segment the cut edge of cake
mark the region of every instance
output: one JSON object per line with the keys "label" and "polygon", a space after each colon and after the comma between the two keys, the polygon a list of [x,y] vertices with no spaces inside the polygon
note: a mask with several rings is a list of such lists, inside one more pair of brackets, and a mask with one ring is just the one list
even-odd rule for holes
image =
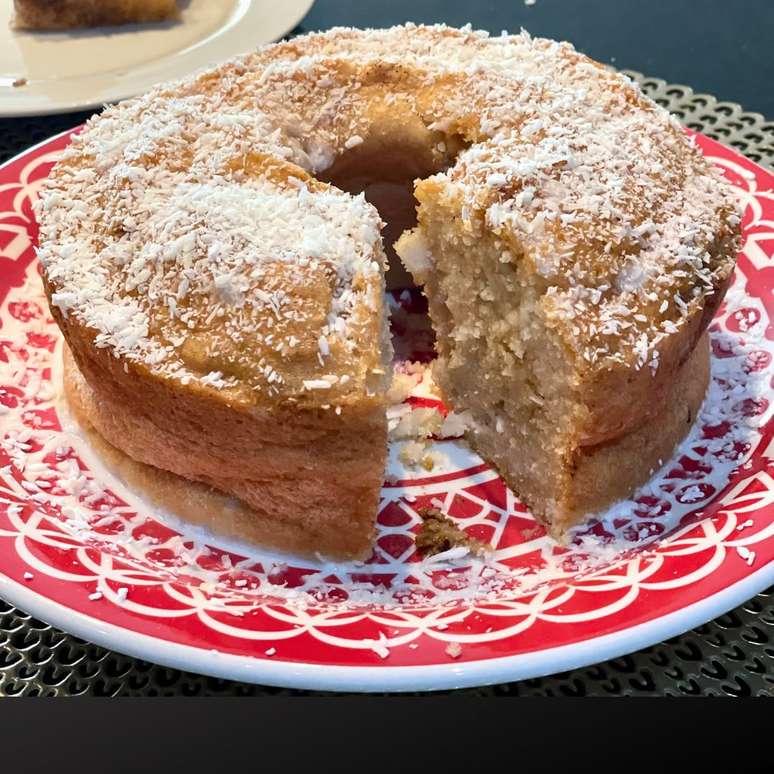
{"label": "cut edge of cake", "polygon": [[[420,181],[420,225],[400,238],[394,248],[428,298],[429,314],[437,336],[437,356],[432,374],[445,402],[454,410],[471,412],[472,420],[465,435],[475,451],[496,467],[510,488],[530,507],[534,515],[557,540],[563,540],[571,527],[629,496],[668,460],[694,423],[708,388],[710,371],[709,344],[704,324],[673,337],[683,353],[659,375],[647,368],[637,372],[641,383],[628,392],[631,401],[618,419],[619,432],[608,431],[604,440],[588,444],[583,437],[589,422],[588,392],[594,385],[579,369],[577,357],[546,322],[539,283],[523,266],[502,261],[503,248],[489,234],[467,234],[451,225],[460,221],[445,209],[443,196],[431,195]],[[625,392],[632,379],[630,368],[607,372],[610,387]],[[708,313],[717,308],[726,290],[722,285],[712,299]],[[600,427],[609,417],[597,406]],[[619,411],[611,401],[609,415]]]}

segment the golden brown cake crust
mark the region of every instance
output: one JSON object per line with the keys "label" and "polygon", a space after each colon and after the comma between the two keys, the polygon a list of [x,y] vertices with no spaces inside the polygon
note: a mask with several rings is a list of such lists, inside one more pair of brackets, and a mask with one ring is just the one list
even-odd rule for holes
{"label": "golden brown cake crust", "polygon": [[[634,429],[597,444],[581,446],[572,461],[571,485],[562,500],[567,512],[566,522],[575,523],[589,512],[602,510],[621,496],[620,492],[631,492],[643,483],[670,458],[676,445],[685,437],[696,419],[708,388],[710,377],[710,350],[708,333],[704,332],[688,357],[673,374],[667,388],[657,395],[652,396],[647,406],[644,400],[636,405],[638,410],[645,405],[646,413]],[[563,525],[560,520],[556,531],[561,533]]]}
{"label": "golden brown cake crust", "polygon": [[15,13],[14,26],[25,29],[63,29],[164,21],[177,19],[179,15],[177,0],[14,0]]}
{"label": "golden brown cake crust", "polygon": [[[376,450],[386,444],[383,415],[377,410],[371,416],[353,417],[347,435],[319,425],[316,417],[248,417],[215,404],[192,406],[172,392],[150,392],[124,374],[109,355],[84,363],[85,373],[102,389],[94,390],[80,371],[68,347],[64,349],[63,382],[68,404],[81,424],[94,430],[88,437],[99,453],[106,456],[108,465],[155,504],[214,532],[298,555],[365,559],[371,550],[383,465]],[[166,427],[155,424],[163,413],[169,418]],[[153,400],[152,420],[143,410]]]}

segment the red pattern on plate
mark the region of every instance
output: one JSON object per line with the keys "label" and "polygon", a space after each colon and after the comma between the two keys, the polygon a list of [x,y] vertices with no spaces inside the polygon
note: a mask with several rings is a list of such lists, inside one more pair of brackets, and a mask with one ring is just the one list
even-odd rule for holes
{"label": "red pattern on plate", "polygon": [[[42,297],[32,245],[36,231],[31,207],[41,184],[69,137],[65,135],[38,146],[0,169],[0,566],[9,580],[94,620],[177,644],[279,662],[374,667],[439,664],[490,659],[588,641],[675,613],[740,581],[774,561],[774,461],[771,457],[774,330],[774,177],[722,145],[699,135],[696,141],[731,180],[745,205],[746,244],[739,260],[735,288],[712,325],[714,378],[727,414],[706,414],[691,439],[636,501],[589,525],[569,548],[554,546],[487,464],[449,442],[450,462],[438,473],[385,485],[379,516],[380,533],[373,558],[363,565],[323,565],[225,549],[221,541],[177,531],[90,470],[87,451],[61,426],[54,396],[59,335]],[[419,522],[416,509],[437,500],[473,536],[493,542],[496,562],[489,565],[462,560],[452,565],[417,560],[411,538]],[[733,402],[729,385],[743,372],[751,382]],[[415,296],[393,299],[408,314],[418,310]],[[410,400],[415,407],[433,404],[421,390]]]}

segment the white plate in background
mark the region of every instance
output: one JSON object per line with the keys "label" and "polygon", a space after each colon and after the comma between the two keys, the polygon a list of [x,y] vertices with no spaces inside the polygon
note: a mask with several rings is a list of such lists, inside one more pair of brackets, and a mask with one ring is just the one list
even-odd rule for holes
{"label": "white plate in background", "polygon": [[181,20],[176,22],[51,32],[35,32],[12,29],[13,2],[6,0],[0,6],[0,116],[7,117],[56,113],[87,109],[142,93],[157,83],[177,78],[277,39],[292,29],[308,12],[314,0],[181,0]]}

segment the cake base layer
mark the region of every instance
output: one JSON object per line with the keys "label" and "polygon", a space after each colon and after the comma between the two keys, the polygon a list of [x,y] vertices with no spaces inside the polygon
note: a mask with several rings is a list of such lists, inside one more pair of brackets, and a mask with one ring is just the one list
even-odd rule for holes
{"label": "cake base layer", "polygon": [[[215,534],[298,556],[338,559],[364,559],[370,554],[377,505],[358,522],[353,522],[354,514],[344,512],[341,519],[330,518],[323,529],[317,529],[307,518],[311,510],[290,496],[281,507],[260,509],[252,508],[236,497],[228,495],[216,488],[136,460],[109,442],[103,434],[115,432],[121,427],[124,409],[97,396],[79,370],[69,350],[65,345],[63,355],[63,393],[69,409],[78,422],[94,451],[109,469],[130,489],[152,505],[188,523],[207,528]],[[137,429],[131,429],[132,417],[126,417],[125,431],[138,440]]]}
{"label": "cake base layer", "polygon": [[676,447],[685,437],[694,423],[706,395],[710,377],[710,353],[708,336],[705,332],[689,357],[676,373],[670,389],[664,397],[660,411],[650,416],[636,428],[617,437],[595,445],[579,447],[566,464],[560,488],[555,499],[549,499],[535,493],[533,482],[539,474],[530,458],[523,458],[504,434],[471,430],[468,438],[476,451],[495,466],[511,488],[531,507],[539,521],[543,522],[555,538],[562,540],[568,529],[585,520],[589,514],[600,511],[629,496],[672,456]]}

